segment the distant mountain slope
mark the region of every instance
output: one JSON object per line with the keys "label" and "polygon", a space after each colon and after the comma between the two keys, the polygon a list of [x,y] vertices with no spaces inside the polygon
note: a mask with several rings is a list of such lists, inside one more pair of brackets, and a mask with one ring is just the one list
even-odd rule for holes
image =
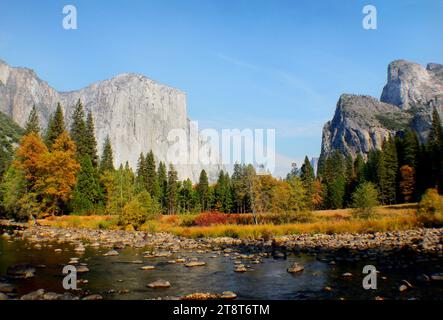
{"label": "distant mountain slope", "polygon": [[12,158],[14,150],[14,146],[17,145],[24,130],[9,117],[0,111],[0,176],[1,176]]}
{"label": "distant mountain slope", "polygon": [[[26,68],[12,67],[0,60],[0,110],[11,117],[20,125],[24,125],[33,105],[38,108],[43,127],[45,127],[50,115],[55,109],[58,102],[63,105],[66,120],[70,121],[73,107],[79,98],[87,111],[92,111],[95,122],[95,133],[100,149],[107,135],[109,134],[114,151],[114,161],[117,166],[128,161],[132,168],[136,167],[138,158],[141,152],[145,153],[152,150],[158,161],[166,161],[168,151],[174,143],[167,140],[168,133],[175,129],[182,130],[188,140],[192,138],[198,139],[198,143],[200,147],[206,146],[206,153],[201,153],[209,158],[209,154],[217,154],[215,150],[205,143],[198,134],[191,138],[191,123],[187,116],[186,94],[179,90],[155,82],[145,76],[129,73],[119,75],[111,79],[97,82],[77,91],[59,92],[52,88],[44,81],[38,78],[34,71]],[[203,160],[194,163],[175,165],[180,179],[188,178],[197,182],[201,170],[205,168],[211,181],[215,180],[221,167],[217,164],[208,166]],[[188,158],[192,152],[189,145],[186,151]]]}
{"label": "distant mountain slope", "polygon": [[339,99],[333,119],[325,124],[323,131],[321,158],[330,155],[332,151],[337,149],[348,155],[355,156],[360,153],[365,157],[370,150],[381,148],[384,139],[388,136],[409,127],[417,132],[422,142],[426,141],[431,125],[431,116],[434,105],[442,116],[443,114],[443,65],[437,64],[430,64],[425,68],[418,64],[402,60],[397,60],[390,63],[388,69],[388,81],[383,90],[380,101],[372,97],[344,94]]}

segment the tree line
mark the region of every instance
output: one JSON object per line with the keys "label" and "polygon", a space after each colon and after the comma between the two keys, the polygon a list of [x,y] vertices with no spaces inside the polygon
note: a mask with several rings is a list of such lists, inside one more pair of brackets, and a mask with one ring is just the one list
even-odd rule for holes
{"label": "tree line", "polygon": [[434,109],[432,125],[427,143],[420,144],[416,133],[412,129],[385,140],[381,150],[370,151],[366,160],[359,154],[355,159],[336,150],[331,155],[320,160],[317,176],[307,156],[299,170],[295,165],[283,180],[269,175],[257,174],[252,165],[235,164],[231,176],[228,172],[220,171],[216,182],[210,185],[206,170],[201,171],[198,183],[193,184],[190,178],[180,182],[174,166],[157,161],[152,151],[140,154],[135,172],[127,162],[115,169],[110,138],[106,137],[99,158],[94,130],[94,120],[91,112],[85,113],[82,103],[78,101],[73,110],[70,128],[66,128],[62,107],[58,104],[55,112],[50,117],[46,130],[41,132],[37,108],[33,107],[25,127],[23,136],[13,158],[0,179],[0,209],[15,219],[26,219],[32,216],[71,214],[102,214],[119,215],[122,224],[137,226],[158,214],[196,213],[206,211],[216,211],[226,213],[298,212],[316,209],[336,209],[355,206],[364,196],[370,195],[382,204],[390,204],[417,201],[427,188],[443,189],[443,134],[438,112]]}

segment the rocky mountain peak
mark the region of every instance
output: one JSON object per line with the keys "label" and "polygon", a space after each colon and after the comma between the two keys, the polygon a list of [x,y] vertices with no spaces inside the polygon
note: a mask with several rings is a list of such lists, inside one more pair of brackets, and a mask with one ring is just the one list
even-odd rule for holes
{"label": "rocky mountain peak", "polygon": [[398,132],[410,127],[418,133],[420,139],[423,143],[427,138],[431,123],[431,115],[434,105],[443,116],[443,65],[435,63],[431,63],[425,68],[419,64],[403,60],[395,60],[389,64],[387,82],[383,90],[380,101],[370,96],[346,94],[340,96],[333,119],[325,124],[323,132],[321,157],[329,155],[336,149],[354,157],[359,153],[365,157],[370,150],[381,148],[384,139],[390,135],[394,135]]}
{"label": "rocky mountain peak", "polygon": [[443,106],[443,76],[442,65],[434,63],[428,64],[426,68],[419,64],[403,60],[397,60],[390,63],[388,67],[388,76],[387,83],[383,90],[380,101],[396,105],[405,110],[429,104],[436,106]]}

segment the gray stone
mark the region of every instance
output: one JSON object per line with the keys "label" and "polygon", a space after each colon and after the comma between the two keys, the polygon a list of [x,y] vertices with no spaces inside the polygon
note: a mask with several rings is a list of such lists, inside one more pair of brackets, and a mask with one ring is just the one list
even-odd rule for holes
{"label": "gray stone", "polygon": [[300,272],[304,270],[304,266],[298,263],[294,263],[294,264],[286,270],[290,273],[296,273]]}
{"label": "gray stone", "polygon": [[41,289],[34,291],[24,295],[19,299],[23,300],[39,300],[43,299],[44,293],[45,293],[44,289]]}
{"label": "gray stone", "polygon": [[200,261],[192,261],[184,265],[187,267],[191,267],[204,266],[206,265],[206,262]]}
{"label": "gray stone", "polygon": [[221,296],[222,299],[233,299],[237,298],[237,294],[231,291],[224,291]]}
{"label": "gray stone", "polygon": [[169,281],[162,280],[158,280],[148,284],[147,286],[151,288],[169,288],[171,285]]}
{"label": "gray stone", "polygon": [[431,279],[434,281],[443,281],[443,273],[435,273],[431,275]]}
{"label": "gray stone", "polygon": [[119,253],[115,250],[112,250],[108,251],[108,252],[103,255],[105,256],[117,256]]}

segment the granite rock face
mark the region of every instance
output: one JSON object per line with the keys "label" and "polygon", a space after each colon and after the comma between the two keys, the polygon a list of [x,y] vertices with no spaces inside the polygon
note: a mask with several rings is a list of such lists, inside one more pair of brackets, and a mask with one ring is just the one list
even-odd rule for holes
{"label": "granite rock face", "polygon": [[195,140],[200,149],[204,148],[203,156],[198,160],[175,165],[180,179],[189,178],[193,181],[197,181],[201,170],[205,169],[213,182],[221,168],[217,161],[213,164],[204,164],[209,156],[217,158],[216,152],[198,133],[193,137],[192,123],[187,117],[186,94],[179,90],[155,82],[145,76],[129,73],[119,75],[111,79],[94,83],[85,88],[76,91],[64,92],[58,92],[41,79],[30,69],[12,67],[0,60],[0,110],[11,117],[21,126],[25,124],[31,109],[35,103],[40,113],[41,125],[45,128],[50,115],[55,109],[58,102],[62,105],[68,126],[74,106],[79,99],[87,111],[92,111],[95,123],[95,133],[100,154],[105,137],[109,135],[113,146],[115,166],[128,161],[131,167],[136,168],[138,158],[141,152],[153,151],[157,161],[163,161],[168,162],[168,149],[175,144],[174,140],[168,139],[168,134],[173,130],[179,130],[188,138],[186,157],[191,156],[190,138]]}
{"label": "granite rock face", "polygon": [[384,88],[380,100],[383,102],[392,104],[397,106],[404,110],[423,107],[429,104],[441,107],[443,106],[443,65],[432,63],[428,64],[426,69],[419,64],[401,60],[397,60],[390,63],[388,67],[388,76],[387,83]]}
{"label": "granite rock face", "polygon": [[396,60],[389,64],[388,71],[388,80],[383,90],[380,101],[372,97],[344,94],[339,99],[333,119],[325,124],[323,130],[321,157],[330,155],[335,148],[347,155],[355,156],[360,153],[365,157],[370,150],[380,149],[384,139],[404,130],[409,127],[417,132],[421,141],[426,141],[431,126],[432,112],[434,105],[442,117],[443,113],[443,65],[437,64],[430,64],[425,68],[418,64],[401,60]]}

